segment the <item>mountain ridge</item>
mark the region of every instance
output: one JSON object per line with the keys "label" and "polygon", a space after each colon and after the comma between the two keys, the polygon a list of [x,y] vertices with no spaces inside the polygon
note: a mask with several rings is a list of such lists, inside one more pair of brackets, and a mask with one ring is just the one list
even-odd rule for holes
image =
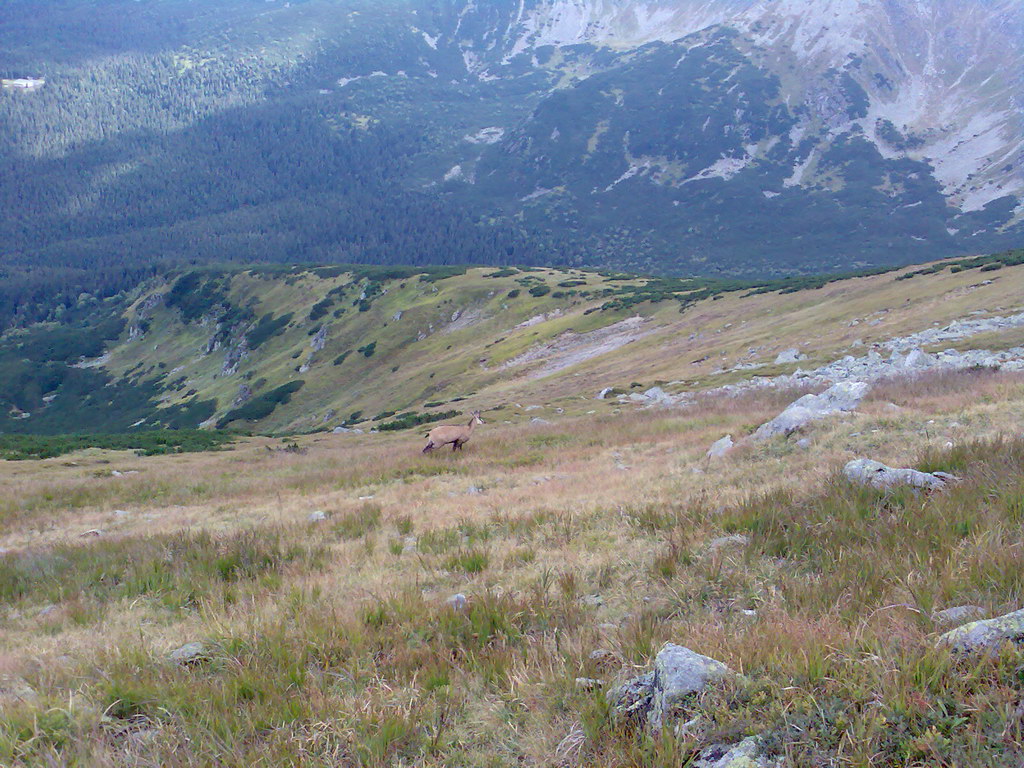
{"label": "mountain ridge", "polygon": [[[935,326],[964,320],[969,306],[1012,307],[1024,264],[1024,252],[1017,252],[860,276],[809,278],[769,283],[652,278],[569,269],[432,267],[280,266],[183,270],[142,280],[132,291],[112,298],[82,295],[72,308],[55,310],[51,321],[0,334],[0,432],[16,434],[88,433],[226,427],[277,433],[408,428],[470,408],[503,409],[509,419],[542,410],[588,411],[599,390],[612,388],[631,405],[685,399],[708,390],[752,385],[805,368],[808,374],[796,384],[852,375],[854,358],[915,328],[923,331],[912,345],[941,353],[957,335],[936,335]],[[988,323],[977,315],[957,328],[1002,333],[990,356],[1010,347],[1024,314],[1009,324]],[[843,302],[843,321],[818,319],[813,310],[824,302]],[[992,349],[993,340],[982,335],[966,349]],[[800,346],[799,354],[781,355],[783,337]],[[984,356],[952,361],[983,364]],[[621,406],[614,397],[601,408]]]}

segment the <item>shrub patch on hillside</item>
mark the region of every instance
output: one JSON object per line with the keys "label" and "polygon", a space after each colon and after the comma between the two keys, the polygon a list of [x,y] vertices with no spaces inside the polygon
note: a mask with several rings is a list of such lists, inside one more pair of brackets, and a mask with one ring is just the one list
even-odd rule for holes
{"label": "shrub patch on hillside", "polygon": [[218,432],[199,430],[159,430],[124,434],[102,435],[0,435],[0,458],[7,460],[22,460],[51,458],[90,448],[120,451],[132,451],[141,456],[220,450],[233,441],[234,436]]}
{"label": "shrub patch on hillside", "polygon": [[421,425],[453,418],[462,415],[462,412],[457,410],[433,413],[420,413],[410,412],[400,415],[392,421],[386,422],[380,425],[378,429],[381,431],[396,431],[408,429]]}
{"label": "shrub patch on hillside", "polygon": [[278,405],[288,403],[291,399],[292,395],[299,391],[306,383],[302,380],[296,380],[260,395],[244,405],[230,411],[217,422],[218,429],[222,429],[234,421],[241,420],[253,422],[263,419],[271,415]]}

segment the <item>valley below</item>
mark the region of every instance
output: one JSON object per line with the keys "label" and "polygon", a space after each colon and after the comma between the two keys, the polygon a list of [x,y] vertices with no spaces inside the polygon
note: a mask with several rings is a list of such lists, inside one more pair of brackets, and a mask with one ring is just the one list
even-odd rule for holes
{"label": "valley below", "polygon": [[[1024,458],[1024,268],[1007,254],[968,262],[945,262],[803,287],[670,286],[610,273],[476,269],[384,275],[296,267],[271,276],[247,270],[150,281],[119,303],[82,310],[89,323],[125,319],[87,359],[68,354],[68,370],[109,377],[109,390],[166,370],[129,418],[154,426],[176,414],[236,428],[227,442],[154,457],[108,447],[77,447],[50,458],[0,461],[0,621],[0,763],[11,765],[608,766],[1009,766],[1024,756],[1020,646],[1024,563],[1021,529]],[[458,411],[442,421],[465,424],[477,409],[484,419],[462,451],[421,455],[424,431],[410,416]],[[257,410],[232,415],[243,382],[254,402],[298,379],[306,383]],[[67,396],[58,388],[47,405],[9,423],[30,425]],[[180,304],[175,282],[187,278],[188,297],[215,301]],[[29,350],[39,328],[7,335]],[[6,433],[7,447],[38,436]]]}

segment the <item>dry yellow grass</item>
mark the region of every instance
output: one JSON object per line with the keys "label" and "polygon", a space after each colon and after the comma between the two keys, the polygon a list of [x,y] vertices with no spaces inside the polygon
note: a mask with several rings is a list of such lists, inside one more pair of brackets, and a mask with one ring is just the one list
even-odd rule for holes
{"label": "dry yellow grass", "polygon": [[[824,486],[843,461],[863,455],[902,465],[929,449],[943,451],[946,443],[1024,433],[1024,377],[969,372],[925,381],[882,384],[859,414],[813,426],[811,451],[784,442],[742,447],[726,460],[710,462],[703,456],[710,443],[728,432],[739,437],[778,412],[795,393],[763,393],[710,401],[685,410],[649,410],[569,419],[550,426],[490,424],[478,430],[464,453],[422,457],[420,435],[297,438],[300,452],[280,452],[278,440],[250,439],[228,452],[145,458],[95,452],[31,463],[0,462],[5,527],[0,543],[9,558],[99,546],[83,533],[98,528],[105,547],[205,530],[217,540],[250,529],[323,550],[316,567],[283,564],[278,575],[195,596],[194,604],[171,607],[152,594],[96,597],[87,589],[56,601],[53,611],[30,595],[5,606],[0,651],[4,669],[30,680],[54,706],[63,701],[80,746],[21,746],[23,764],[241,765],[255,753],[230,740],[245,737],[292,764],[366,764],[555,765],[555,749],[593,702],[571,686],[576,675],[616,675],[645,662],[660,638],[673,638],[741,669],[792,682],[823,654],[847,652],[851,636],[904,637],[909,647],[924,646],[926,631],[911,611],[882,610],[853,625],[838,603],[835,611],[793,607],[784,595],[804,578],[769,559],[745,558],[741,553],[701,554],[748,499],[787,492],[799,497]],[[132,734],[136,715],[154,732],[151,742],[111,734],[111,722],[99,716],[146,667],[163,668],[162,656],[188,639],[241,644],[228,664],[244,671],[271,644],[322,643],[325,621],[348,629],[397,622],[396,631],[413,633],[375,660],[368,640],[348,640],[372,656],[349,659],[331,673],[360,680],[357,689],[343,691],[295,680],[310,698],[309,710],[281,705],[264,726],[230,724],[199,726],[172,700],[114,719]],[[444,599],[456,592],[497,604],[499,611],[553,610],[548,628],[533,627],[509,649],[496,640],[442,671],[433,657],[415,662],[418,630],[399,628],[444,611]],[[626,744],[589,733],[578,746],[593,764],[648,764]],[[617,670],[591,670],[586,656],[598,647],[610,649],[625,666]],[[407,750],[402,740],[433,717],[441,744],[432,752],[421,733]],[[909,584],[878,596],[877,605],[917,601]],[[422,671],[391,676],[387,669],[422,664]],[[599,607],[579,602],[587,594],[601,594]],[[315,509],[329,514],[322,524],[307,521]],[[182,746],[203,732],[209,744]],[[772,696],[795,697],[782,683]],[[863,764],[852,747],[845,764]],[[226,711],[249,706],[236,696]],[[760,611],[754,623],[739,609]]]}
{"label": "dry yellow grass", "polygon": [[[781,348],[800,346],[818,363],[834,359],[857,339],[870,343],[984,310],[1005,314],[1019,307],[1018,269],[985,286],[969,272],[894,283],[891,275],[837,283],[814,293],[711,300],[680,316],[673,308],[654,311],[658,333],[547,379],[514,378],[483,391],[470,405],[503,407],[461,452],[423,456],[421,433],[247,438],[225,452],[148,457],[94,450],[36,462],[0,462],[0,595],[0,707],[0,764],[101,766],[682,765],[702,744],[761,733],[769,753],[796,765],[1002,766],[1021,754],[1018,653],[964,667],[935,648],[932,609],[973,602],[992,614],[1021,607],[1024,567],[1024,449],[1011,439],[1024,435],[1024,376],[979,371],[879,382],[857,413],[810,426],[808,450],[786,441],[741,445],[722,461],[704,454],[725,433],[741,439],[803,392],[799,390],[749,392],[737,397],[700,398],[688,409],[644,409],[591,400],[599,386],[666,379],[721,383],[711,370],[746,360],[770,361]],[[609,683],[643,668],[668,638],[747,673],[750,685],[708,695],[703,741],[654,742],[612,726],[601,695],[576,688],[575,677],[599,677]],[[835,480],[838,467],[857,457],[948,467],[964,475],[964,484],[942,498],[861,494]],[[168,664],[165,654],[189,640],[205,642],[212,658],[194,668]],[[4,679],[27,680],[40,697],[26,706],[4,701]],[[751,536],[750,548],[708,551],[709,541],[735,531]],[[530,412],[511,404],[544,403],[548,425],[521,423]],[[444,601],[460,591],[470,602],[463,614]],[[1015,336],[984,337],[994,345]]]}

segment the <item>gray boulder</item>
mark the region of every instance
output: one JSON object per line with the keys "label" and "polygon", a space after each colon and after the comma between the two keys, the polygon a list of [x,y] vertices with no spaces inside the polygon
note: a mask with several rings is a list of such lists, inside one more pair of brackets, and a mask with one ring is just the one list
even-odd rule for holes
{"label": "gray boulder", "polygon": [[678,645],[666,643],[656,657],[653,671],[632,679],[609,692],[609,700],[617,716],[624,717],[657,733],[669,721],[675,719],[682,707],[691,696],[704,690],[710,685],[734,674],[725,664]]}
{"label": "gray boulder", "polygon": [[903,485],[930,490],[941,490],[949,483],[958,480],[954,476],[943,472],[927,473],[905,468],[897,469],[869,459],[858,459],[847,463],[843,470],[844,474],[850,481],[880,489],[885,489]]}
{"label": "gray boulder", "polygon": [[447,605],[453,610],[459,612],[465,611],[468,605],[468,599],[463,593],[458,593],[453,595],[446,600]]}
{"label": "gray boulder", "polygon": [[313,523],[326,521],[327,517],[325,512],[321,510],[316,510],[308,515],[308,521]]}
{"label": "gray boulder", "polygon": [[652,403],[659,404],[670,405],[674,403],[674,399],[658,385],[649,389],[643,393],[643,398]]}
{"label": "gray boulder", "polygon": [[937,362],[936,358],[924,352],[919,348],[915,348],[910,351],[902,361],[902,366],[907,369],[914,370],[923,370],[933,367]]}
{"label": "gray boulder", "polygon": [[798,362],[807,359],[805,355],[795,348],[790,348],[782,352],[776,357],[775,362],[776,365]]}
{"label": "gray boulder", "polygon": [[987,652],[992,653],[997,652],[1002,645],[1008,642],[1024,645],[1024,610],[1020,610],[992,619],[972,622],[947,632],[940,637],[939,643],[956,652],[965,653]]}
{"label": "gray boulder", "polygon": [[868,390],[868,384],[854,381],[835,384],[823,393],[816,395],[806,395],[796,400],[778,416],[761,426],[754,434],[754,439],[761,441],[767,440],[779,435],[789,435],[813,421],[836,414],[853,411],[859,406]]}
{"label": "gray boulder", "polygon": [[755,440],[764,441],[780,435],[789,436],[817,418],[819,418],[814,412],[807,408],[800,406],[792,405],[773,419],[759,427],[753,436]]}
{"label": "gray boulder", "polygon": [[708,458],[723,458],[736,446],[731,435],[727,435],[713,444],[706,454]]}
{"label": "gray boulder", "polygon": [[659,732],[664,721],[672,717],[690,695],[702,691],[711,684],[731,675],[731,670],[721,662],[696,653],[685,647],[667,643],[659,652],[655,660],[654,679],[654,690],[648,722],[653,732]]}
{"label": "gray boulder", "polygon": [[190,642],[174,650],[168,655],[168,659],[174,663],[183,666],[198,664],[208,659],[209,655],[205,645],[200,642]]}
{"label": "gray boulder", "polygon": [[961,625],[969,621],[979,620],[985,616],[986,611],[983,607],[975,605],[965,605],[952,607],[932,613],[932,618],[935,623],[940,625],[947,626]]}

